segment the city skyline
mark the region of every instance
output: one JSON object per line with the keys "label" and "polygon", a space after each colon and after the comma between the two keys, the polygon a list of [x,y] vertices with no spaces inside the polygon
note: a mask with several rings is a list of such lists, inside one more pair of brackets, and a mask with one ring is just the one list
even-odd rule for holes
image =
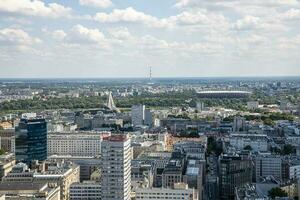
{"label": "city skyline", "polygon": [[0,63],[1,71],[0,78],[105,78],[116,77],[120,78],[141,77],[149,77],[149,66],[152,67],[153,78],[162,77],[203,77],[296,76],[300,75],[300,58],[298,54],[300,50],[300,0],[272,0],[244,2],[239,0],[215,1],[201,0],[173,0],[155,1],[101,0],[77,0],[71,1],[59,0],[0,0]]}

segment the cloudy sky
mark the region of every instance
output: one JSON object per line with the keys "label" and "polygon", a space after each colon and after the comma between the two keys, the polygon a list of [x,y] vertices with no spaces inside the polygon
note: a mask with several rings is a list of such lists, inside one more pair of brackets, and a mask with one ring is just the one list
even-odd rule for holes
{"label": "cloudy sky", "polygon": [[37,78],[44,77],[144,77],[148,76],[149,66],[153,67],[153,76],[159,77],[248,76],[263,76],[300,75],[300,0],[0,0],[0,77],[33,77]]}

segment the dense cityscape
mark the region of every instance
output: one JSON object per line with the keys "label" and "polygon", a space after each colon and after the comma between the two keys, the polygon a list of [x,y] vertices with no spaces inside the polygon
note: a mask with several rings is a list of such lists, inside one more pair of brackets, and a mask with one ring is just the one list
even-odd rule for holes
{"label": "dense cityscape", "polygon": [[300,81],[299,77],[277,78],[209,78],[155,79],[151,77],[147,79],[68,79],[29,79],[1,80],[1,107],[0,139],[1,143],[0,170],[1,179],[0,192],[7,199],[60,199],[64,200],[91,199],[125,199],[148,200],[152,199],[227,200],[234,199],[238,200],[297,199],[300,191]]}
{"label": "dense cityscape", "polygon": [[300,200],[300,0],[0,0],[0,200]]}

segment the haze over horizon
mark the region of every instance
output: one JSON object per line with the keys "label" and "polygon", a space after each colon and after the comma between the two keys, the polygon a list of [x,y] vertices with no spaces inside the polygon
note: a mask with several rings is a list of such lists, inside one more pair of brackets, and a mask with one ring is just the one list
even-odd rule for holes
{"label": "haze over horizon", "polygon": [[153,70],[153,77],[207,77],[300,76],[300,0],[255,0],[247,2],[239,0],[154,0],[150,1],[142,0],[75,0],[71,1],[63,0],[0,0],[0,78],[111,78],[149,77],[149,65]]}

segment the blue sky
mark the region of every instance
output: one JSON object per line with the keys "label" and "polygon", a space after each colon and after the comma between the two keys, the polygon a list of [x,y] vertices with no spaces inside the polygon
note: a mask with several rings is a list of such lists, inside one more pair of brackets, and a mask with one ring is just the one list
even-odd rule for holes
{"label": "blue sky", "polygon": [[237,76],[273,76],[300,75],[300,0],[255,0],[249,1],[237,0],[89,0],[0,0],[0,77],[40,78],[45,77],[144,77],[148,76],[149,66],[153,67],[153,75],[157,77],[168,77]]}

